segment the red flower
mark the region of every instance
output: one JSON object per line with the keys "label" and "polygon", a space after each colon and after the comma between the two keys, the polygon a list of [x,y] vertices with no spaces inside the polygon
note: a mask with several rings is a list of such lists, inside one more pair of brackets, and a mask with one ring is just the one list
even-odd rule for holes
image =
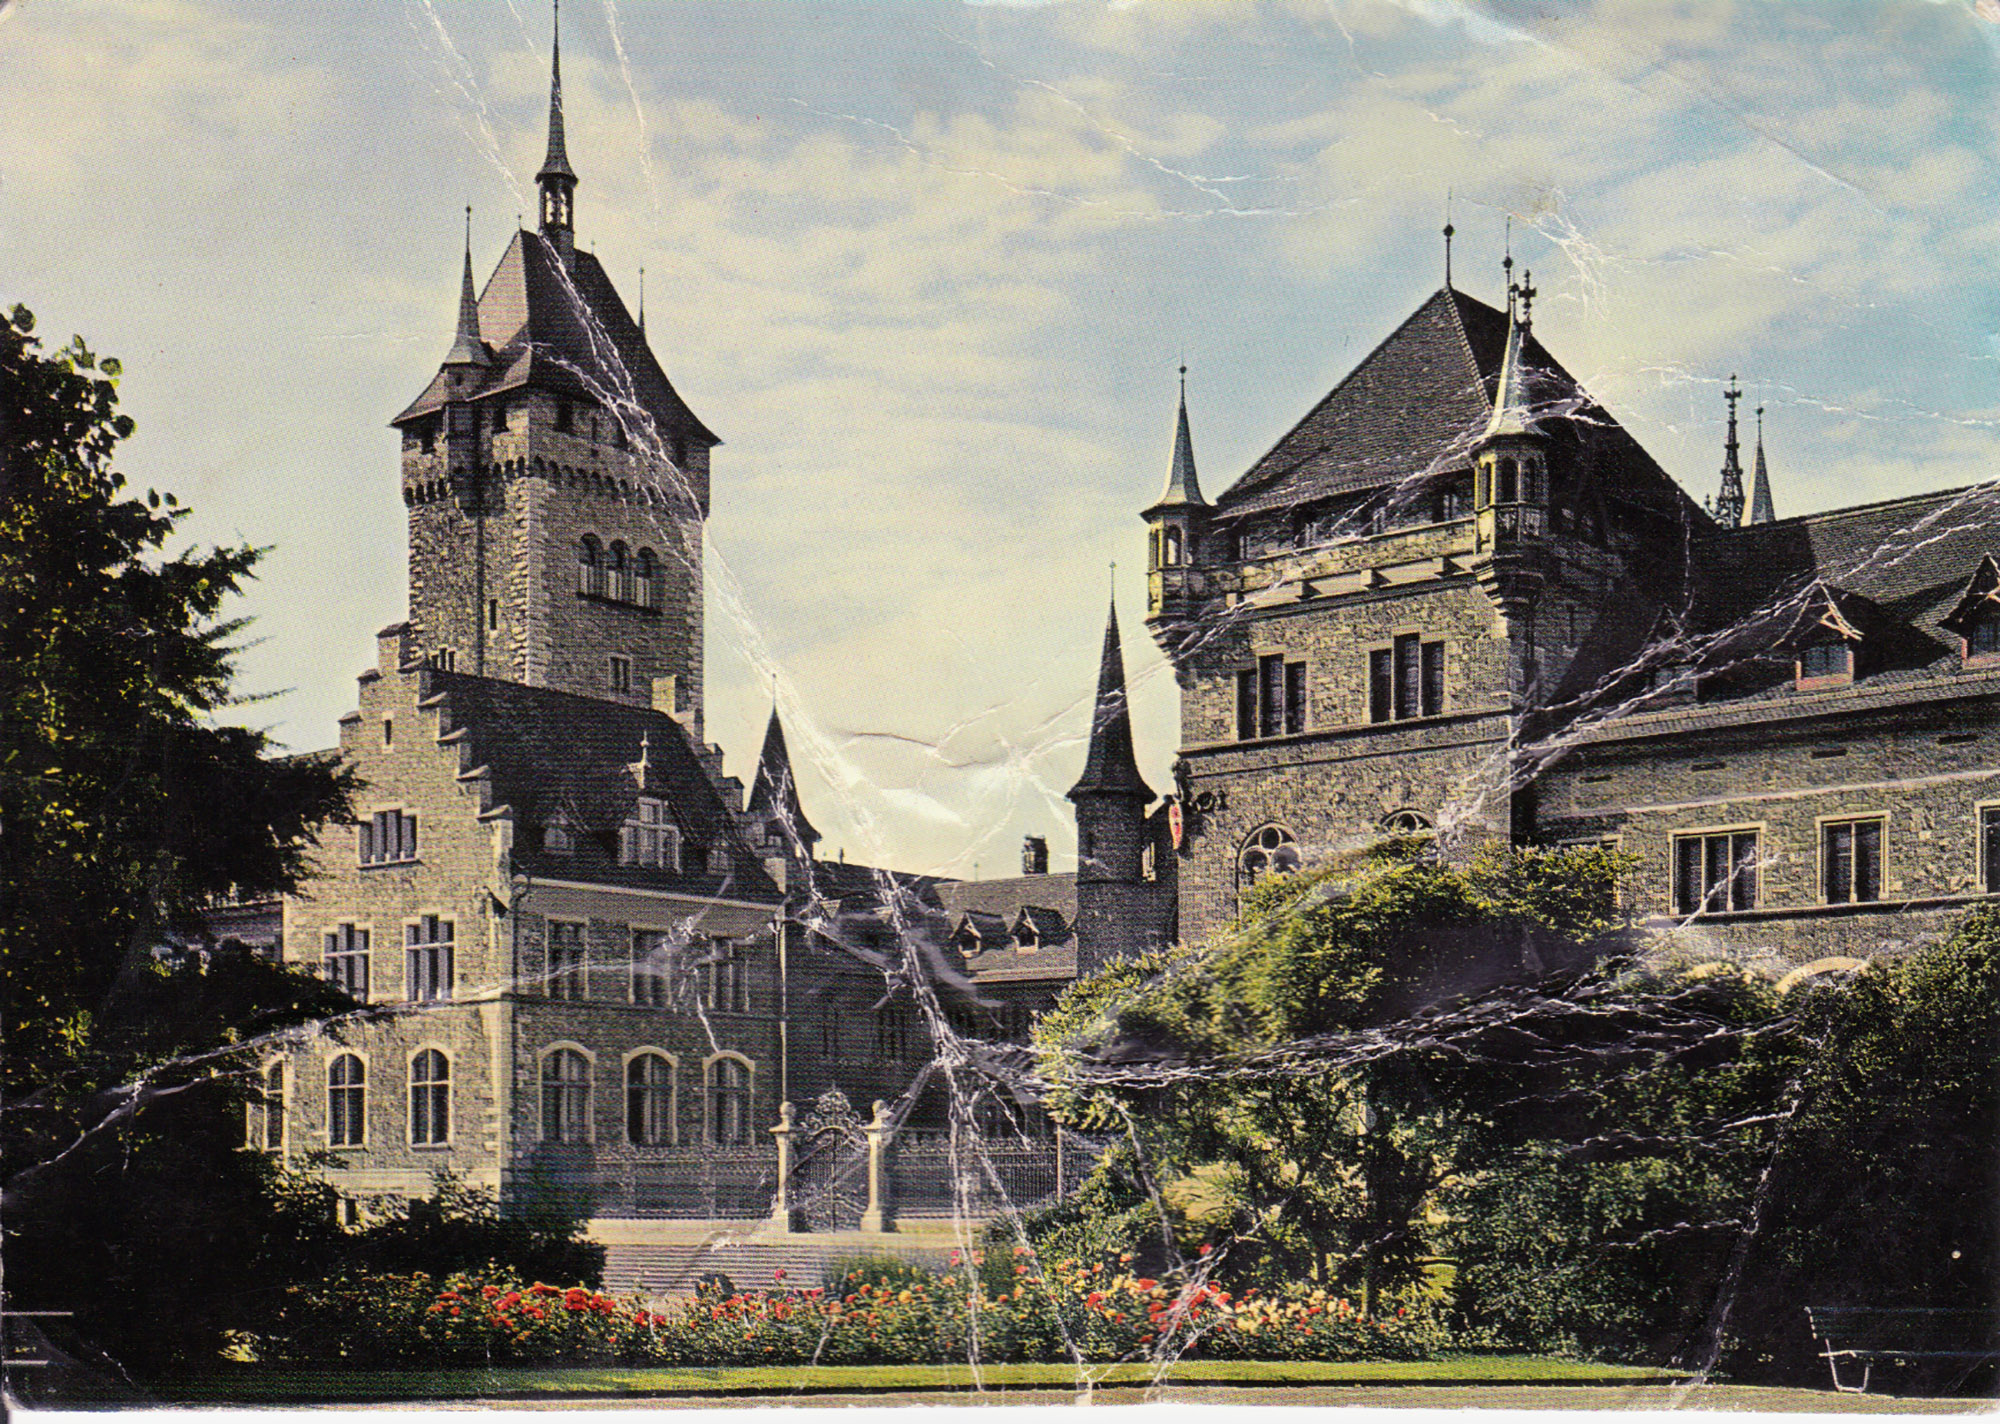
{"label": "red flower", "polygon": [[1152,1291],[1158,1284],[1156,1280],[1149,1278],[1140,1278],[1134,1282],[1136,1286],[1140,1291]]}
{"label": "red flower", "polygon": [[1207,1243],[1203,1243],[1198,1248],[1198,1255],[1202,1256],[1206,1256],[1210,1254],[1212,1250],[1212,1246]]}

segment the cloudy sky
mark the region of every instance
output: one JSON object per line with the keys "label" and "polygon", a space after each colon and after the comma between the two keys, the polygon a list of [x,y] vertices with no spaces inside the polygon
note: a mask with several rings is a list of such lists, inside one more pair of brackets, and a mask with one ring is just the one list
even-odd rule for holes
{"label": "cloudy sky", "polygon": [[[811,813],[833,850],[922,871],[1007,873],[1025,831],[1074,846],[1063,791],[1076,776],[1113,560],[1147,775],[1163,789],[1176,735],[1174,682],[1143,632],[1143,508],[1167,472],[1177,364],[1186,358],[1197,456],[1209,492],[1223,488],[1441,281],[1444,202],[1453,194],[1458,286],[1498,303],[1503,221],[1540,287],[1537,332],[1693,493],[1713,492],[1729,373],[1763,404],[1780,515],[1958,485],[2000,473],[2000,2],[1779,3],[1103,0],[984,4],[940,0],[572,0],[563,17],[571,157],[581,176],[577,231],[636,301],[643,266],[651,340],[682,394],[720,436],[710,537],[709,729],[747,780],[775,675]],[[254,617],[243,716],[297,749],[330,744],[378,628],[404,616],[404,526],[390,418],[422,387],[450,344],[465,203],[482,278],[532,198],[546,115],[547,0],[0,0],[0,303],[26,302],[57,342],[74,330],[126,363],[127,473],[194,504],[189,536],[272,548],[243,611]]]}

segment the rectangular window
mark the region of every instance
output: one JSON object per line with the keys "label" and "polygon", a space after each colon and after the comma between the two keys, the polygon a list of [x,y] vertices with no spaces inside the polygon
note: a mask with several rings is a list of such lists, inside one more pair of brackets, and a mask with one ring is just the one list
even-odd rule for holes
{"label": "rectangular window", "polygon": [[369,984],[369,930],[349,924],[342,924],[324,936],[324,977],[329,984],[359,1001],[367,1000]]}
{"label": "rectangular window", "polygon": [[407,998],[420,1003],[452,999],[454,979],[454,922],[430,915],[405,928],[406,952]]}
{"label": "rectangular window", "polygon": [[394,747],[394,728],[393,719],[389,717],[384,717],[382,723],[382,740],[385,748]]}
{"label": "rectangular window", "polygon": [[1846,642],[1830,642],[1809,646],[1800,650],[1798,665],[1800,682],[1849,676],[1852,668],[1852,650]]}
{"label": "rectangular window", "polygon": [[750,1009],[749,953],[747,948],[720,937],[711,939],[709,956],[703,965],[703,1002],[710,1011],[729,1013],[748,1013]]}
{"label": "rectangular window", "polygon": [[876,1050],[878,1058],[893,1061],[902,1061],[909,1058],[914,1036],[914,1024],[911,1006],[906,1003],[895,1003],[876,1010]]}
{"label": "rectangular window", "polygon": [[621,863],[678,871],[680,867],[680,832],[668,820],[666,803],[656,798],[640,797],[633,818],[624,825],[621,835]]}
{"label": "rectangular window", "polygon": [[1282,655],[1270,655],[1259,658],[1259,734],[1265,738],[1282,734],[1285,684],[1285,665]]}
{"label": "rectangular window", "polygon": [[1881,895],[1884,822],[1880,817],[1850,821],[1823,823],[1822,828],[1822,882],[1824,902],[1828,904],[1866,903],[1879,900]]}
{"label": "rectangular window", "polygon": [[1393,654],[1391,649],[1377,649],[1370,653],[1370,722],[1387,722],[1393,718]]}
{"label": "rectangular window", "polygon": [[1758,832],[1753,829],[1674,837],[1675,912],[1679,914],[1718,913],[1756,909],[1757,900]]}
{"label": "rectangular window", "polygon": [[1237,734],[1239,741],[1296,734],[1306,731],[1307,699],[1307,672],[1305,663],[1287,663],[1282,654],[1260,656],[1256,667],[1237,672]]}
{"label": "rectangular window", "polygon": [[487,607],[487,622],[489,631],[497,631],[499,623],[499,603],[497,599],[488,598]]}
{"label": "rectangular window", "polygon": [[1395,688],[1394,714],[1397,720],[1413,719],[1421,714],[1421,644],[1417,634],[1399,636],[1394,642]]}
{"label": "rectangular window", "polygon": [[1443,711],[1444,687],[1444,644],[1440,642],[1424,643],[1421,648],[1421,714],[1426,717],[1440,716]]}
{"label": "rectangular window", "polygon": [[639,930],[633,932],[630,993],[632,1003],[654,1007],[666,1007],[669,1002],[672,948],[668,933],[661,931]]}
{"label": "rectangular window", "polygon": [[1965,654],[1966,658],[1986,658],[2000,656],[2000,615],[1987,614],[1974,623],[1966,637]]}
{"label": "rectangular window", "polygon": [[630,693],[632,685],[632,664],[629,656],[613,655],[609,659],[609,674],[612,691],[619,693]]}
{"label": "rectangular window", "polygon": [[1306,698],[1306,665],[1302,663],[1289,663],[1285,669],[1284,700],[1284,729],[1287,734],[1297,734],[1305,731]]}
{"label": "rectangular window", "polygon": [[588,997],[588,974],[584,924],[551,922],[547,930],[546,994],[549,998],[560,1000],[582,1000]]}
{"label": "rectangular window", "polygon": [[1424,642],[1417,634],[1398,635],[1392,647],[1369,652],[1369,721],[1377,723],[1443,715],[1444,709],[1445,679],[1445,645],[1442,641]]}
{"label": "rectangular window", "polygon": [[1986,893],[2000,893],[2000,807],[1989,807],[1981,809],[1981,842],[1982,882]]}
{"label": "rectangular window", "polygon": [[1256,675],[1254,670],[1242,670],[1237,673],[1237,736],[1239,740],[1252,740],[1257,734],[1257,702]]}
{"label": "rectangular window", "polygon": [[417,817],[399,810],[377,812],[358,828],[359,860],[365,866],[416,861],[418,853]]}

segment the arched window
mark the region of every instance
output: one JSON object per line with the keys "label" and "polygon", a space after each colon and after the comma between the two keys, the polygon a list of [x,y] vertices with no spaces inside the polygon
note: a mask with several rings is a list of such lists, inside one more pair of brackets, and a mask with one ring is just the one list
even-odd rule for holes
{"label": "arched window", "polygon": [[607,576],[606,595],[614,600],[631,602],[630,574],[626,546],[622,541],[613,541],[608,548],[605,561]]}
{"label": "arched window", "polygon": [[1420,813],[1408,808],[1392,813],[1381,821],[1382,829],[1391,835],[1410,836],[1428,833],[1432,828],[1431,823]]}
{"label": "arched window", "polygon": [[1179,566],[1183,561],[1183,533],[1179,528],[1170,526],[1165,531],[1165,540],[1164,563],[1168,566]]}
{"label": "arched window", "polygon": [[1502,458],[1498,464],[1498,479],[1495,499],[1497,503],[1517,503],[1517,463],[1511,458]]}
{"label": "arched window", "polygon": [[659,608],[661,602],[659,572],[656,556],[650,548],[642,548],[636,557],[634,573],[635,599],[641,606],[651,609]]}
{"label": "arched window", "polygon": [[275,1151],[283,1149],[286,1099],[285,1064],[280,1061],[271,1064],[256,1077],[248,1120],[247,1145],[253,1148]]}
{"label": "arched window", "polygon": [[709,1121],[711,1142],[716,1145],[737,1146],[748,1145],[750,1141],[750,1076],[748,1068],[741,1061],[731,1058],[718,1058],[709,1065]]}
{"label": "arched window", "polygon": [[604,590],[604,574],[601,547],[594,535],[585,534],[578,544],[578,590],[586,595],[601,596]]}
{"label": "arched window", "polygon": [[1294,836],[1288,829],[1277,825],[1269,825],[1252,834],[1245,842],[1238,856],[1238,874],[1239,888],[1247,888],[1266,875],[1295,873],[1300,867],[1300,858]]}
{"label": "arched window", "polygon": [[553,1142],[580,1142],[588,1140],[590,1108],[590,1063],[583,1053],[565,1047],[549,1054],[542,1060],[542,1140]]}
{"label": "arched window", "polygon": [[409,1134],[412,1145],[445,1145],[450,1139],[451,1093],[449,1060],[437,1049],[425,1049],[412,1060],[410,1074]]}
{"label": "arched window", "polygon": [[674,1141],[673,1094],[673,1063],[661,1053],[645,1052],[631,1059],[626,1067],[626,1129],[628,1142],[634,1145],[668,1145]]}
{"label": "arched window", "polygon": [[349,1053],[335,1057],[328,1067],[327,1096],[328,1141],[330,1147],[361,1147],[365,1141],[365,1065],[357,1055]]}

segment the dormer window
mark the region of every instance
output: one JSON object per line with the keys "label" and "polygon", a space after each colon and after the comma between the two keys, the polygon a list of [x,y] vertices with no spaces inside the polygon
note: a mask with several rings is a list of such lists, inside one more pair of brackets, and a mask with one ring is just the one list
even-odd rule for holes
{"label": "dormer window", "polygon": [[1800,688],[1830,687],[1850,683],[1853,679],[1853,647],[1845,641],[1830,640],[1807,645],[1799,650],[1796,665],[1796,681]]}
{"label": "dormer window", "polygon": [[1964,658],[1967,663],[2000,662],[2000,608],[1985,613],[1969,625],[1964,640]]}
{"label": "dormer window", "polygon": [[575,828],[566,818],[559,815],[546,824],[543,831],[542,848],[546,853],[562,855],[574,854],[577,847],[577,837]]}
{"label": "dormer window", "polygon": [[622,828],[620,860],[623,864],[678,871],[680,867],[680,832],[669,820],[667,804],[658,798],[640,797],[633,816]]}

